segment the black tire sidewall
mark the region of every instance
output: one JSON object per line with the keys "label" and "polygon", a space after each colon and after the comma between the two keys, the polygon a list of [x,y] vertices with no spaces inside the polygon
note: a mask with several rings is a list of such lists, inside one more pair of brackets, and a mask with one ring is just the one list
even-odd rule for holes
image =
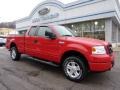
{"label": "black tire sidewall", "polygon": [[[86,75],[87,71],[85,66],[83,62],[82,63],[82,58],[76,56],[72,56],[67,58],[66,58],[64,62],[63,63],[63,71],[66,77],[70,80],[78,82],[79,81],[83,80]],[[78,78],[73,78],[69,76],[67,72],[66,67],[69,62],[73,62],[72,61],[76,62],[82,70],[82,74],[77,77]]]}

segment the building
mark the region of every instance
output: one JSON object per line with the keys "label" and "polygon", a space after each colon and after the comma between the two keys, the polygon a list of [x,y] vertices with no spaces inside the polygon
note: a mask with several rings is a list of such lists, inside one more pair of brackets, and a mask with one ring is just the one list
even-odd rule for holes
{"label": "building", "polygon": [[71,28],[77,32],[79,36],[84,37],[90,37],[105,40],[113,43],[117,43],[120,42],[120,5],[118,1],[119,0],[79,0],[68,4],[64,4],[56,0],[48,0],[46,1],[41,3],[35,7],[32,11],[29,16],[22,19],[16,21],[16,29],[21,33],[25,31],[33,24],[46,24],[53,23],[57,24],[64,25]]}
{"label": "building", "polygon": [[1,36],[5,37],[9,34],[12,34],[10,33],[15,32],[15,29],[5,28],[0,28],[0,38]]}

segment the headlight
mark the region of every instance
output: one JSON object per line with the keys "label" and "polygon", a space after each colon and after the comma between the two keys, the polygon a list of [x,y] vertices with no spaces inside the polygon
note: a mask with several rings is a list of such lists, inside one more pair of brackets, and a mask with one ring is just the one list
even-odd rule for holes
{"label": "headlight", "polygon": [[106,51],[104,46],[95,46],[93,47],[92,48],[92,54],[101,54],[99,55],[103,54],[106,54]]}

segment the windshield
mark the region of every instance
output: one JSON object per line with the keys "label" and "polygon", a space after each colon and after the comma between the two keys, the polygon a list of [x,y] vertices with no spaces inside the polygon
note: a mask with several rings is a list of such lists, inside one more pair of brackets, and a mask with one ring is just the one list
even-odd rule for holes
{"label": "windshield", "polygon": [[55,26],[56,29],[58,33],[62,36],[72,36],[70,37],[75,36],[76,36],[76,35],[73,30],[70,29],[66,27],[62,26]]}

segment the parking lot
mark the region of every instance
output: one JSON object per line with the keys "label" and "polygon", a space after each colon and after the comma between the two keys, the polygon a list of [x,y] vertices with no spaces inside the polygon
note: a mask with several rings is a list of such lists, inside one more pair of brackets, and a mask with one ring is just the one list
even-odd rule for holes
{"label": "parking lot", "polygon": [[110,71],[101,73],[89,73],[86,78],[86,79],[80,82],[81,83],[77,83],[67,80],[69,79],[66,79],[62,72],[62,70],[58,67],[56,67],[45,64],[35,61],[31,58],[24,55],[22,56],[21,60],[16,62],[11,60],[9,53],[5,48],[6,47],[0,47],[0,90],[119,90],[120,86],[120,62],[119,57],[120,59],[120,54],[119,52],[115,52],[116,59],[115,60],[115,64],[114,68]]}

